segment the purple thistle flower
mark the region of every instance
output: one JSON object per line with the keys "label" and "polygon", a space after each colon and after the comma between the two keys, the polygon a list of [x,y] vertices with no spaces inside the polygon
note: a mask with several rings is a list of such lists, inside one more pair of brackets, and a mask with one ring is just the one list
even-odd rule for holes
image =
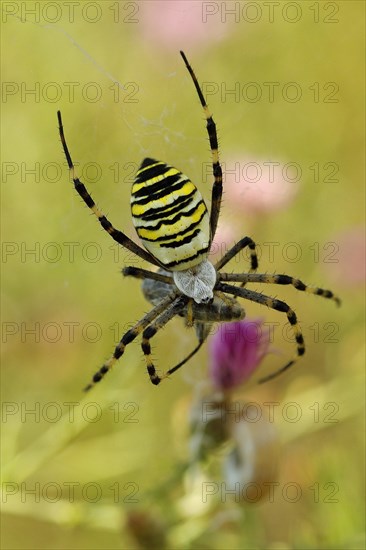
{"label": "purple thistle flower", "polygon": [[209,347],[210,357],[210,375],[214,384],[218,389],[225,390],[231,389],[239,385],[247,379],[257,367],[268,352],[270,340],[270,335],[269,328],[263,326],[263,319],[258,318],[250,320],[243,320],[238,322],[226,323],[219,326],[216,334],[211,338]]}

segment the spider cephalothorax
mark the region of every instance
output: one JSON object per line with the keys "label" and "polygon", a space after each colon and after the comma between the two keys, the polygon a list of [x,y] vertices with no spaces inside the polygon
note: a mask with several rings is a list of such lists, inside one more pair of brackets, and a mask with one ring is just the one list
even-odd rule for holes
{"label": "spider cephalothorax", "polygon": [[[240,297],[269,307],[284,313],[293,329],[297,347],[297,355],[280,369],[262,380],[266,381],[288,369],[305,350],[303,337],[294,312],[285,302],[245,288],[246,283],[257,283],[291,285],[297,289],[319,295],[333,300],[339,305],[339,300],[331,291],[308,286],[299,280],[286,275],[255,274],[258,264],[255,242],[246,236],[237,243],[214,265],[207,259],[216,230],[220,211],[222,192],[222,171],[219,161],[218,144],[215,124],[195,75],[184,53],[180,52],[195,87],[205,114],[211,151],[214,178],[210,214],[197,187],[179,170],[160,161],[148,158],[143,161],[136,175],[131,194],[131,206],[132,218],[138,235],[145,248],[141,248],[122,232],[116,229],[98,208],[84,185],[75,174],[75,168],[65,140],[61,115],[58,110],[59,133],[66,158],[76,190],[114,240],[144,260],[159,268],[158,272],[132,267],[125,267],[122,274],[143,280],[143,293],[153,307],[145,316],[123,335],[113,354],[96,373],[86,391],[102,379],[124,352],[126,346],[142,333],[142,346],[151,382],[156,385],[183,365],[197,352],[208,336],[212,323],[236,321],[244,318],[245,312],[236,299]],[[195,327],[198,344],[186,358],[162,375],[157,374],[151,355],[150,339],[175,316],[185,317],[186,325]],[[236,274],[221,272],[222,268],[242,250],[247,247],[250,254],[250,268],[248,272]]]}

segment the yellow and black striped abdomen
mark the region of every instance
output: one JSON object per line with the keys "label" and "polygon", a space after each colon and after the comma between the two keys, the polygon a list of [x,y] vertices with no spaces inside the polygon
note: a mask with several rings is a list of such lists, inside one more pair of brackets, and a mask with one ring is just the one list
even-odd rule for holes
{"label": "yellow and black striped abdomen", "polygon": [[209,215],[206,206],[200,193],[194,184],[178,170],[162,162],[147,158],[142,163],[138,171],[132,188],[131,201],[131,208],[133,220],[136,230],[144,246],[166,269],[179,271],[187,269],[200,263],[207,257],[210,241]]}

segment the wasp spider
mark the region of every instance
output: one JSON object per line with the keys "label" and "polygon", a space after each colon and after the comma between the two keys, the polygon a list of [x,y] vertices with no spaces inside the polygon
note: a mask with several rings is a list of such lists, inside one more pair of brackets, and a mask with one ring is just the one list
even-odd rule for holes
{"label": "wasp spider", "polygon": [[[248,283],[265,283],[294,286],[297,290],[309,292],[333,300],[339,305],[339,300],[331,291],[307,286],[300,280],[281,274],[272,275],[255,273],[258,266],[255,242],[247,236],[238,242],[214,265],[207,259],[218,223],[222,193],[222,173],[219,157],[216,127],[196,77],[184,53],[180,52],[186,67],[192,79],[205,115],[212,157],[213,181],[211,208],[209,212],[197,187],[183,174],[175,168],[149,157],[143,160],[132,186],[131,201],[132,218],[138,235],[145,249],[141,248],[122,232],[116,229],[97,206],[84,185],[77,176],[65,138],[61,115],[58,111],[59,133],[69,169],[77,192],[96,216],[103,227],[115,241],[142,259],[159,268],[156,272],[130,266],[123,269],[123,275],[143,280],[142,287],[144,295],[154,308],[122,336],[112,355],[93,376],[85,391],[90,389],[103,378],[125,351],[126,346],[142,333],[142,348],[151,382],[156,385],[183,365],[198,351],[208,336],[212,323],[236,321],[244,318],[245,312],[236,298],[243,298],[269,307],[285,314],[293,330],[297,348],[297,354],[280,369],[259,381],[268,381],[288,369],[305,350],[304,341],[295,313],[285,302],[243,287]],[[187,326],[195,326],[198,344],[186,358],[163,374],[158,374],[151,358],[150,339],[175,316],[184,317]],[[222,268],[241,251],[247,247],[250,255],[250,268],[248,272],[236,274],[221,272]]]}

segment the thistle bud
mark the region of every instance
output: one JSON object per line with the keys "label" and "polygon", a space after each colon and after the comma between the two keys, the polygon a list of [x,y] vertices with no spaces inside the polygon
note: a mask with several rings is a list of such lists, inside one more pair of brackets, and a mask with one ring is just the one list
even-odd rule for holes
{"label": "thistle bud", "polygon": [[247,380],[260,363],[268,351],[270,339],[269,334],[269,329],[263,325],[263,319],[246,319],[238,322],[225,323],[219,326],[217,333],[211,338],[209,350],[211,355],[210,364],[210,375],[215,388],[223,390],[229,390],[234,388]]}

